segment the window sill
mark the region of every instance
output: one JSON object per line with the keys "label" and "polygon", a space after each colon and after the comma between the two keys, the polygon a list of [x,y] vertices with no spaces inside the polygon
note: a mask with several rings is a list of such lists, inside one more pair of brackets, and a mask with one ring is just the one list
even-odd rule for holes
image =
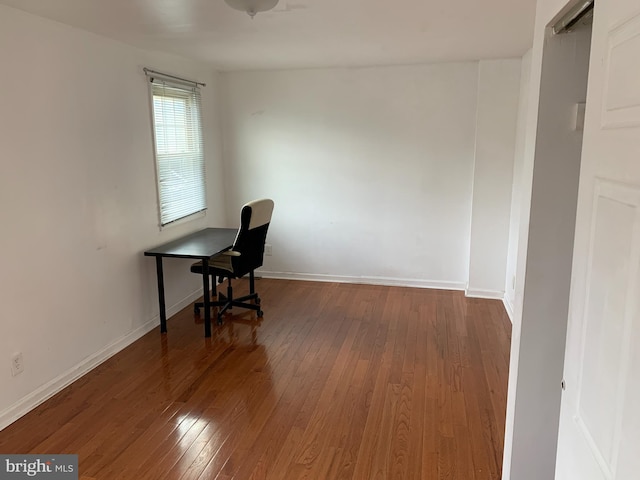
{"label": "window sill", "polygon": [[200,219],[205,217],[207,211],[206,209],[201,211],[187,216],[172,222],[165,225],[160,225],[159,230],[161,231],[185,224],[192,221]]}

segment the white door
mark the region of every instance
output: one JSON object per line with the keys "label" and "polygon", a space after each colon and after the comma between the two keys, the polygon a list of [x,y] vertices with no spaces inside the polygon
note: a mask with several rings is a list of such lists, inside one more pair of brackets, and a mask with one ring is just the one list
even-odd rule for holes
{"label": "white door", "polygon": [[580,183],[564,376],[566,385],[562,400],[556,476],[557,480],[640,480],[640,118],[640,0],[596,0]]}

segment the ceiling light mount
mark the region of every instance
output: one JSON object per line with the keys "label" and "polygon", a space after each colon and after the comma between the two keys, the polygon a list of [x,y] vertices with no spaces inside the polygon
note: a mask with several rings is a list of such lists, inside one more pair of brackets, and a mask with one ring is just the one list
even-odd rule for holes
{"label": "ceiling light mount", "polygon": [[252,18],[258,13],[267,11],[273,9],[277,4],[279,0],[225,0],[225,3],[234,9],[245,12]]}

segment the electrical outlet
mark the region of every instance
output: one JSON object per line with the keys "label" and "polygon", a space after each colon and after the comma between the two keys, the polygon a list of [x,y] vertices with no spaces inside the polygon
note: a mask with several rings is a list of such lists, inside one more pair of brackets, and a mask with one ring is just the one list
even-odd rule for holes
{"label": "electrical outlet", "polygon": [[16,376],[24,371],[24,364],[22,351],[14,355],[11,359],[11,368],[12,376]]}
{"label": "electrical outlet", "polygon": [[270,244],[265,244],[265,255],[267,256],[271,256],[272,254],[272,245]]}

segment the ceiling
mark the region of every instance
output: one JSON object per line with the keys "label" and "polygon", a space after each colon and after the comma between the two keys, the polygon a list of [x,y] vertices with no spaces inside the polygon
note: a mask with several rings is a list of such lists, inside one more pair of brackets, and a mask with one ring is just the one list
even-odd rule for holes
{"label": "ceiling", "polygon": [[296,68],[340,67],[409,64],[514,57],[523,55],[531,45],[535,10],[535,0],[281,0],[273,11],[258,14],[254,19],[227,6],[223,0],[0,0],[2,4],[67,24],[149,50],[167,52],[207,62],[221,71]]}

